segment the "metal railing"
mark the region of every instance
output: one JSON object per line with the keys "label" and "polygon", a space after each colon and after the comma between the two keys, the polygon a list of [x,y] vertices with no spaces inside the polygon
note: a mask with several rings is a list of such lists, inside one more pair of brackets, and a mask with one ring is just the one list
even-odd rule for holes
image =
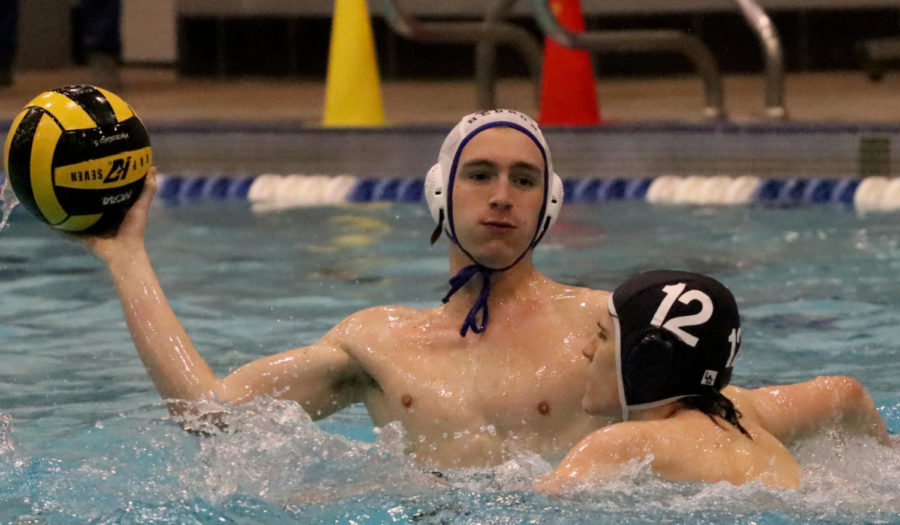
{"label": "metal railing", "polygon": [[766,74],[765,107],[766,114],[769,118],[782,119],[787,117],[787,112],[784,100],[784,64],[783,53],[777,31],[770,18],[754,0],[736,0],[744,17],[756,34],[762,48]]}
{"label": "metal railing", "polygon": [[530,75],[535,85],[535,97],[539,97],[543,49],[539,42],[526,30],[515,25],[501,22],[516,0],[500,0],[495,2],[489,10],[484,22],[423,22],[400,9],[395,0],[381,0],[382,10],[386,20],[395,33],[406,38],[422,42],[459,43],[476,43],[476,76],[478,105],[480,109],[489,109],[495,107],[496,75],[496,45],[505,44],[517,50],[528,66]]}
{"label": "metal railing", "polygon": [[[422,42],[476,43],[476,80],[479,109],[495,107],[496,76],[496,46],[501,43],[515,48],[526,62],[535,85],[535,96],[539,96],[543,49],[528,31],[503,21],[518,0],[496,0],[489,8],[483,22],[422,22],[400,8],[395,0],[381,0],[383,14],[394,32],[406,38]],[[605,53],[624,53],[671,52],[683,55],[691,62],[701,79],[704,89],[704,116],[711,119],[721,119],[726,117],[722,78],[714,57],[708,47],[698,38],[678,30],[630,30],[573,32],[560,25],[552,13],[546,0],[529,0],[532,15],[544,35],[567,47]],[[785,118],[787,114],[784,101],[784,59],[779,37],[770,19],[755,0],[735,0],[743,16],[756,35],[762,48],[766,74],[765,111],[767,117],[775,119]]]}

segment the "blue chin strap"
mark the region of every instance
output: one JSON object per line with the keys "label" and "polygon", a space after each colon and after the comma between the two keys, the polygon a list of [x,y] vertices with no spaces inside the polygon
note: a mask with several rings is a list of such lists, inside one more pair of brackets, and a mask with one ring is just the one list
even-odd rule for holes
{"label": "blue chin strap", "polygon": [[[486,329],[489,319],[488,301],[490,296],[491,288],[490,276],[495,271],[480,264],[476,263],[463,268],[454,276],[449,281],[451,288],[447,294],[443,297],[442,302],[447,303],[452,295],[464,286],[476,274],[482,275],[482,286],[477,298],[467,315],[460,330],[460,335],[464,338],[470,328],[473,333],[480,334]],[[480,324],[478,320],[479,312],[481,315]]]}
{"label": "blue chin strap", "polygon": [[[466,250],[459,243],[454,236],[451,239],[469,259],[474,263],[464,267],[448,281],[451,288],[441,301],[446,304],[449,299],[476,275],[482,275],[482,286],[476,299],[469,311],[460,330],[460,335],[464,338],[470,328],[473,333],[480,334],[486,329],[489,319],[488,303],[491,291],[491,277],[494,273],[504,271],[516,265],[533,247],[534,242],[510,264],[502,268],[490,268],[481,264]],[[481,321],[478,323],[479,313],[481,314]]]}

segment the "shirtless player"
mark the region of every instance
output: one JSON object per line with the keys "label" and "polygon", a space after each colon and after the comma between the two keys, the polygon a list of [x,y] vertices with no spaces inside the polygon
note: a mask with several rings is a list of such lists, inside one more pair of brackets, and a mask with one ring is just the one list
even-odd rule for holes
{"label": "shirtless player", "polygon": [[356,402],[363,402],[376,426],[399,420],[405,429],[409,452],[430,466],[486,466],[504,462],[510,450],[525,449],[557,461],[578,441],[607,420],[584,413],[580,404],[588,369],[582,350],[597,335],[593,325],[605,307],[608,293],[558,284],[537,271],[532,264],[532,249],[556,217],[562,202],[562,184],[553,172],[548,146],[534,121],[516,111],[496,110],[465,116],[443,142],[438,161],[426,179],[426,197],[439,229],[448,235],[450,270],[453,286],[443,305],[422,310],[401,306],[374,307],[353,313],[310,345],[255,360],[219,378],[200,355],[167,302],[143,243],[149,205],[157,186],[152,173],[142,196],[126,217],[115,238],[91,237],[86,241],[94,253],[106,263],[114,279],[135,346],[159,392],[176,415],[196,405],[180,401],[212,400],[222,403],[241,403],[262,395],[297,401],[314,418],[322,418]]}

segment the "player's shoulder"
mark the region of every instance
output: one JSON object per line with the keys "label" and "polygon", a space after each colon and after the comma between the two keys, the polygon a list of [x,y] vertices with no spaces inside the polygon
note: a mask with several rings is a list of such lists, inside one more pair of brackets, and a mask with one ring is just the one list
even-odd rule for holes
{"label": "player's shoulder", "polygon": [[342,347],[350,353],[355,355],[355,349],[382,349],[395,346],[397,342],[412,334],[420,332],[421,327],[427,325],[435,314],[432,309],[418,309],[406,306],[391,305],[370,307],[355,312],[344,319],[329,332],[325,338]]}
{"label": "player's shoulder", "polygon": [[358,311],[348,317],[344,322],[352,324],[366,324],[375,322],[384,323],[391,323],[395,324],[400,323],[417,322],[429,316],[435,315],[435,308],[419,309],[407,306],[397,305],[383,305],[379,306],[369,307]]}
{"label": "player's shoulder", "polygon": [[553,302],[561,314],[567,317],[576,316],[580,319],[582,315],[587,317],[581,320],[593,326],[595,320],[607,312],[609,292],[604,290],[596,290],[580,286],[573,286],[559,285],[553,297],[560,299]]}
{"label": "player's shoulder", "polygon": [[561,283],[554,281],[548,279],[547,284],[548,284],[547,291],[555,297],[566,298],[575,301],[580,302],[601,303],[606,301],[610,292],[606,290],[593,289],[582,285]]}
{"label": "player's shoulder", "polygon": [[594,431],[582,441],[585,449],[589,449],[593,453],[597,453],[619,455],[624,454],[629,455],[637,452],[646,450],[648,445],[651,445],[655,438],[657,430],[654,425],[649,425],[650,422],[621,422],[609,425]]}

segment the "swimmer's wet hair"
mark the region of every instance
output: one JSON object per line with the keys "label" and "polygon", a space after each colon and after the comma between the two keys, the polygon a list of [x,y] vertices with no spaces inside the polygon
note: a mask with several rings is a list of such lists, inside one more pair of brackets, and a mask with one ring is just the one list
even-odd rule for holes
{"label": "swimmer's wet hair", "polygon": [[752,440],[752,436],[749,433],[741,424],[739,420],[742,416],[740,412],[734,405],[732,401],[719,392],[705,396],[696,396],[686,397],[679,400],[682,405],[686,408],[699,410],[708,416],[714,423],[718,424],[714,416],[717,416],[725,420],[737,428],[742,433]]}

